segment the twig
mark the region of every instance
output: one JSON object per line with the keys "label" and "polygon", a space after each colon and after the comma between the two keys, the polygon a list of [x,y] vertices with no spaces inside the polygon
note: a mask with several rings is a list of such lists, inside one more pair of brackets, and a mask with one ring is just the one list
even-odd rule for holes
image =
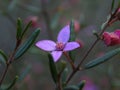
{"label": "twig", "polygon": [[0,88],[4,80],[6,75],[9,68],[9,67],[14,60],[14,56],[20,44],[17,40],[16,46],[13,52],[8,59],[6,63],[6,65],[5,69],[2,74],[0,81]]}
{"label": "twig", "polygon": [[72,60],[66,51],[65,53],[64,51],[64,54],[66,57],[71,66],[74,71],[75,67],[75,66]]}
{"label": "twig", "polygon": [[[88,50],[84,56],[83,56],[82,60],[79,61],[81,61],[78,65],[71,73],[68,78],[66,82],[66,86],[75,74],[76,72],[80,70],[81,69],[79,69],[82,64],[85,60],[89,54],[98,42],[98,41],[101,39],[97,38],[90,48]],[[109,25],[109,23],[111,19],[112,18],[110,18],[107,23],[104,27],[99,35],[101,36],[104,31],[106,30]]]}

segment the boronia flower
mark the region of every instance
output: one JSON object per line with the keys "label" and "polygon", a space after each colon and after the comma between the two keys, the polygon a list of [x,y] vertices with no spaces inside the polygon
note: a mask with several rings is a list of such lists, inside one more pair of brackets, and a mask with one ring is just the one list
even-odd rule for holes
{"label": "boronia flower", "polygon": [[37,47],[45,51],[49,51],[51,54],[55,62],[57,62],[62,55],[63,52],[70,51],[75,49],[81,46],[80,45],[80,44],[74,41],[72,42],[68,42],[70,37],[70,26],[68,25],[63,28],[62,29],[59,33],[57,38],[57,42],[55,42],[51,40],[42,40],[37,42],[36,45]]}
{"label": "boronia flower", "polygon": [[120,44],[120,30],[116,30],[116,31],[110,33],[108,32],[104,32],[103,35],[103,40],[107,46],[112,46]]}

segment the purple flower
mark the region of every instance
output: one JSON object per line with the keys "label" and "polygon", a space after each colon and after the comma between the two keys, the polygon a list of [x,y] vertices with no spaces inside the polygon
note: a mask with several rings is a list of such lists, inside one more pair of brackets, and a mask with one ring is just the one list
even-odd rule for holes
{"label": "purple flower", "polygon": [[57,42],[52,41],[50,40],[46,40],[38,41],[36,44],[37,47],[45,51],[49,51],[51,54],[55,62],[57,62],[61,56],[63,52],[70,51],[75,49],[81,46],[80,45],[80,44],[76,42],[68,42],[70,37],[70,26],[68,25],[64,27],[59,33],[57,38]]}

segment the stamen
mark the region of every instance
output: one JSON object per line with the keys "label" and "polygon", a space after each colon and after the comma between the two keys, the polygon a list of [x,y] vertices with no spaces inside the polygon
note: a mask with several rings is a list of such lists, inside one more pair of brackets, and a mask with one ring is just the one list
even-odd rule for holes
{"label": "stamen", "polygon": [[64,48],[64,44],[61,42],[57,42],[56,47],[57,50],[63,50]]}

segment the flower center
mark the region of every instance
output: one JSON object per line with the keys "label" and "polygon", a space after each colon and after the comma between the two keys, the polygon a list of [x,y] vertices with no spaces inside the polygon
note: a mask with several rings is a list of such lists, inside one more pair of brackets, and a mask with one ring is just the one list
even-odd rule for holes
{"label": "flower center", "polygon": [[56,47],[57,50],[63,50],[65,45],[61,42],[57,42]]}

